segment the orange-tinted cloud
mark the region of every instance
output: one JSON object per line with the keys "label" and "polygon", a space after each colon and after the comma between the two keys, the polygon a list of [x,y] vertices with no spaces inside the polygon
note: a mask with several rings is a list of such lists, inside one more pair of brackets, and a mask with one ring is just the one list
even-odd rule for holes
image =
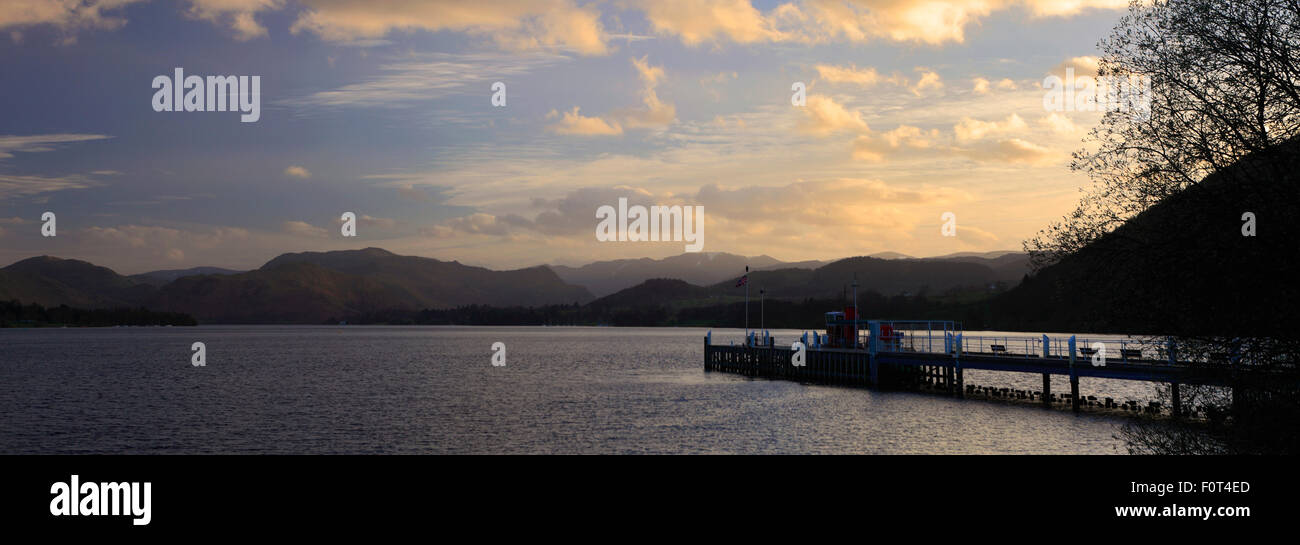
{"label": "orange-tinted cloud", "polygon": [[805,115],[798,124],[799,129],[806,133],[818,136],[828,136],[836,132],[849,130],[854,131],[863,131],[868,130],[868,125],[862,118],[861,112],[846,108],[831,98],[819,95],[815,95],[807,97],[807,104],[802,108]]}
{"label": "orange-tinted cloud", "polygon": [[83,28],[101,28],[112,29],[120,27],[126,23],[126,19],[121,16],[120,11],[124,6],[141,0],[7,0],[0,3],[0,28],[17,27],[32,25],[53,25],[68,33]]}
{"label": "orange-tinted cloud", "polygon": [[393,31],[431,31],[450,30],[486,36],[507,49],[522,50],[545,48],[563,48],[587,55],[601,55],[608,52],[606,34],[597,11],[569,0],[477,0],[470,2],[459,0],[392,0],[385,2],[354,0],[302,0],[307,8],[290,28],[294,32],[311,32],[328,41],[345,42],[381,38]]}
{"label": "orange-tinted cloud", "polygon": [[581,115],[579,107],[574,106],[572,110],[561,114],[554,109],[547,115],[548,119],[559,118],[559,121],[549,126],[548,130],[557,134],[584,136],[602,136],[621,135],[623,131],[622,126],[615,122],[609,122],[598,117],[589,117]]}

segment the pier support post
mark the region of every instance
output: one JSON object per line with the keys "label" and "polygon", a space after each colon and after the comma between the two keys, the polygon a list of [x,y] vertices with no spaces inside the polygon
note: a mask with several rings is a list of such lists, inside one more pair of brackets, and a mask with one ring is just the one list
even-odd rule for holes
{"label": "pier support post", "polygon": [[1179,384],[1175,382],[1176,383],[1171,383],[1171,390],[1172,410],[1174,418],[1181,418],[1182,412],[1180,390]]}
{"label": "pier support post", "polygon": [[964,383],[963,372],[960,361],[959,359],[954,359],[955,377],[955,382],[953,385],[955,389],[955,393],[958,398],[964,398]]}
{"label": "pier support post", "polygon": [[878,343],[881,333],[880,323],[876,321],[870,321],[868,325],[870,333],[868,341],[868,356],[869,380],[872,387],[879,387],[878,372],[878,365],[876,356],[878,349]]}
{"label": "pier support post", "polygon": [[1078,413],[1080,408],[1080,404],[1078,382],[1078,378],[1075,372],[1076,348],[1076,336],[1072,336],[1068,339],[1069,359],[1069,365],[1071,392],[1072,411]]}
{"label": "pier support post", "polygon": [[1045,406],[1051,406],[1051,382],[1049,373],[1043,373],[1042,376],[1043,383],[1042,390],[1042,396],[1041,403]]}

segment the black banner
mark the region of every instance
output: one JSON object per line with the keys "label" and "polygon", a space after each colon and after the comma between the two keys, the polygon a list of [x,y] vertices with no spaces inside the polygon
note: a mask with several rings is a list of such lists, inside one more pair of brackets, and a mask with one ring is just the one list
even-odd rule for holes
{"label": "black banner", "polygon": [[[1026,524],[1085,523],[1091,528],[1257,528],[1293,518],[1294,503],[1289,498],[1297,479],[1289,458],[1040,456],[1036,457],[879,456],[875,457],[642,457],[196,456],[3,457],[7,471],[0,518],[7,528],[28,527],[50,531],[89,531],[128,535],[184,535],[203,530],[238,532],[245,529],[268,528],[325,535],[337,529],[421,529],[436,520],[443,528],[491,528],[531,521],[552,526],[559,519],[573,524],[668,525],[715,517],[781,525],[837,525],[866,520],[905,527],[918,523],[937,532],[1022,527]],[[116,514],[106,496],[127,490]]]}

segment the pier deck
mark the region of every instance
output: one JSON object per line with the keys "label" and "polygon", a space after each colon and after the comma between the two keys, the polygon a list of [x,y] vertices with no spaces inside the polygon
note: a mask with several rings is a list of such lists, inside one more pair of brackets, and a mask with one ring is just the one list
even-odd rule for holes
{"label": "pier deck", "polygon": [[[727,345],[713,345],[710,336],[705,337],[704,369],[711,371],[733,372],[749,376],[883,388],[909,388],[923,382],[959,397],[976,390],[964,386],[963,372],[970,369],[1037,374],[1043,377],[1043,390],[1033,392],[1027,397],[1047,405],[1067,401],[1076,412],[1088,401],[1079,392],[1079,379],[1086,377],[1168,383],[1172,386],[1172,415],[1184,415],[1179,388],[1183,384],[1240,387],[1240,374],[1176,360],[1174,345],[1153,346],[1135,341],[1111,341],[1122,346],[1116,353],[1120,358],[1107,358],[1095,366],[1092,356],[1096,351],[1079,349],[1075,339],[999,338],[990,342],[983,338],[965,339],[959,334],[910,344],[866,341],[861,348],[839,348],[805,345],[802,365],[798,364],[794,347],[779,346],[770,338],[766,344]],[[1071,392],[1058,396],[1051,393],[1051,375],[1068,376]],[[1008,351],[1008,345],[1025,348],[1017,351]]]}

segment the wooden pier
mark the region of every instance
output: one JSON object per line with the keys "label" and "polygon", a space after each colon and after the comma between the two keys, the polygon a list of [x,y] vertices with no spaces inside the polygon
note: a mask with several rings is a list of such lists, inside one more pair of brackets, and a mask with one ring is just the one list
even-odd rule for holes
{"label": "wooden pier", "polygon": [[[776,345],[769,337],[767,344],[713,345],[710,336],[705,337],[704,370],[743,374],[747,376],[888,389],[913,389],[922,386],[958,397],[989,390],[964,385],[964,371],[970,369],[1040,374],[1044,383],[1041,392],[1022,392],[1019,397],[1044,404],[1069,403],[1075,412],[1090,401],[1080,393],[1080,378],[1102,378],[1169,383],[1172,391],[1172,416],[1184,415],[1178,386],[1188,384],[1234,387],[1234,398],[1240,383],[1236,374],[1210,370],[1179,361],[1143,359],[1135,352],[1123,354],[1125,358],[1094,366],[1083,352],[1076,352],[1071,341],[1068,354],[1054,354],[1044,347],[1041,355],[1008,353],[1003,345],[995,345],[992,351],[969,352],[962,350],[961,336],[941,344],[943,352],[916,351],[897,346],[875,346],[869,341],[860,349],[805,346],[803,365],[796,364],[794,347]],[[1054,395],[1051,391],[1051,374],[1069,377],[1070,390],[1068,394]],[[1004,388],[993,392],[999,397],[1016,393]],[[1126,408],[1106,398],[1106,407]]]}

